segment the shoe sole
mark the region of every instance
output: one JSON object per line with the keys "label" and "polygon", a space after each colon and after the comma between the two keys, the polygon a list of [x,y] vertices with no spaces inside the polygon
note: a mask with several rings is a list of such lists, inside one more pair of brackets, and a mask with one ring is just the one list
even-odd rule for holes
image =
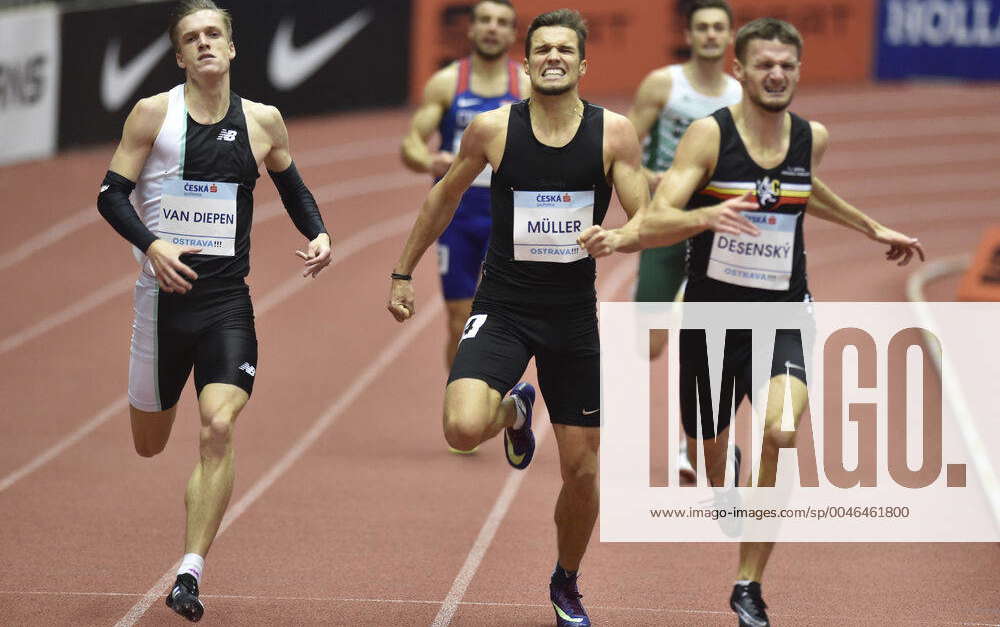
{"label": "shoe sole", "polygon": [[172,598],[168,596],[165,604],[172,610],[179,615],[191,622],[199,622],[203,616],[204,612],[204,607],[200,599],[195,598],[194,603],[178,604],[174,604]]}
{"label": "shoe sole", "polygon": [[[735,605],[731,603],[730,608],[736,613],[739,623],[739,627],[760,627],[760,623],[754,619],[751,618],[752,622],[749,621],[744,618],[744,611],[739,608]],[[770,625],[769,620],[765,625]]]}

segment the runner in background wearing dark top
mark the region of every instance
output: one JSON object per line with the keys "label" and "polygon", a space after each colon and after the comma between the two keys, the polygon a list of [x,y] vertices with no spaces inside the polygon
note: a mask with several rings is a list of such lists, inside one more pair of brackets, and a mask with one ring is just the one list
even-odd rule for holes
{"label": "runner in background wearing dark top", "polygon": [[[637,239],[643,248],[665,245],[691,237],[685,302],[769,301],[774,302],[809,302],[802,223],[805,211],[857,231],[889,247],[885,258],[905,266],[915,253],[923,260],[924,252],[918,240],[886,228],[834,194],[814,173],[827,149],[829,134],[823,125],[803,119],[787,111],[799,81],[802,38],[791,24],[771,18],[761,18],[742,27],[736,37],[734,74],[743,86],[743,101],[693,123],[682,139],[673,164],[661,181],[652,203],[622,228],[608,231],[594,227],[580,238],[594,257],[634,249]],[[728,453],[728,426],[732,415],[719,414],[717,434],[710,403],[695,404],[696,392],[705,398],[706,374],[704,331],[682,332],[680,386],[682,417],[690,448],[695,445],[698,409],[701,413],[708,479],[715,486],[722,486]],[[769,625],[760,584],[774,542],[742,542],[736,583],[729,602],[743,626],[760,627]],[[789,386],[796,425],[808,402],[802,338],[798,331],[777,336],[767,397],[781,399]],[[783,401],[766,407],[763,447],[757,485],[774,486],[778,451],[794,445],[794,431],[782,431]],[[750,396],[750,339],[730,331],[727,335],[722,377],[736,378],[734,406],[721,399],[720,407],[737,407],[744,396]],[[776,246],[789,254],[773,255]]]}

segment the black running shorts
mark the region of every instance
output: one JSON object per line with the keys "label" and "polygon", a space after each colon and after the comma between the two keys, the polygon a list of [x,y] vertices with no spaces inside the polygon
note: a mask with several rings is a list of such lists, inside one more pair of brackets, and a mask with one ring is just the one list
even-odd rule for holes
{"label": "black running shorts", "polygon": [[[701,329],[685,329],[680,332],[679,347],[679,385],[681,417],[685,432],[692,438],[697,438],[697,422],[700,408],[702,435],[703,439],[713,438],[728,427],[732,418],[731,411],[738,407],[744,397],[752,398],[752,365],[754,349],[762,350],[752,344],[750,330],[730,330],[726,332],[721,376],[720,399],[713,399],[710,376],[720,376],[709,368],[705,331]],[[798,329],[778,330],[775,335],[770,377],[787,374],[807,384],[802,335]],[[720,407],[724,409],[718,417],[717,424],[713,424],[713,418]],[[770,350],[770,340],[765,348]]]}
{"label": "black running shorts", "polygon": [[165,410],[175,406],[193,366],[197,394],[210,382],[236,385],[251,394],[257,366],[257,342],[248,285],[241,280],[196,280],[188,294],[174,294],[161,291],[154,277],[142,271],[135,287],[135,317],[133,325],[129,378],[129,403],[140,410],[150,412]]}
{"label": "black running shorts", "polygon": [[596,305],[593,301],[566,305],[548,305],[493,302],[477,297],[460,342],[448,381],[466,378],[480,379],[504,396],[521,378],[531,358],[535,358],[541,393],[546,403],[552,423],[590,427],[600,427],[600,356]]}

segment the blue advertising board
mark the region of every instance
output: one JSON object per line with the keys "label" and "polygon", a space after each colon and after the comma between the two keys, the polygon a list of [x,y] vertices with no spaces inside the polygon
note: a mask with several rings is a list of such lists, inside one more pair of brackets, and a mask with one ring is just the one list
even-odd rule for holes
{"label": "blue advertising board", "polygon": [[1000,80],[1000,0],[880,0],[877,27],[877,47],[876,76],[879,80],[931,77],[989,80]]}

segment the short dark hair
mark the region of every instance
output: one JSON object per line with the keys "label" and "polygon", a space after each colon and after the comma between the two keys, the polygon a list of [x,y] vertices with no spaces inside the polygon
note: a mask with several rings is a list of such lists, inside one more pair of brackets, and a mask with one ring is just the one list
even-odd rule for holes
{"label": "short dark hair", "polygon": [[477,9],[482,5],[486,3],[491,3],[500,5],[510,8],[515,17],[514,24],[516,27],[516,11],[511,0],[477,0],[472,6],[469,12],[470,19],[474,21]]}
{"label": "short dark hair", "polygon": [[686,12],[686,25],[690,27],[694,15],[698,10],[714,8],[723,10],[727,15],[731,28],[733,24],[733,15],[732,8],[726,0],[693,0],[689,5]]}
{"label": "short dark hair", "polygon": [[784,44],[796,46],[798,56],[801,60],[803,45],[803,40],[797,29],[790,23],[774,18],[765,17],[754,20],[740,28],[735,39],[735,56],[741,63],[745,62],[745,55],[749,42],[756,39],[768,41],[776,39]]}
{"label": "short dark hair", "polygon": [[541,27],[560,26],[569,28],[577,32],[579,53],[581,60],[585,58],[585,45],[588,34],[587,23],[578,11],[570,9],[559,9],[537,16],[532,22],[527,31],[525,42],[525,56],[530,57],[531,40],[534,32]]}
{"label": "short dark hair", "polygon": [[508,7],[513,11],[515,10],[513,4],[511,0],[477,0],[472,6],[470,13],[474,14],[477,8],[481,5],[488,2],[501,5]]}
{"label": "short dark hair", "polygon": [[178,35],[176,31],[180,21],[191,14],[204,10],[210,10],[218,12],[222,17],[229,41],[233,41],[233,32],[231,15],[228,10],[220,8],[213,0],[180,0],[170,14],[168,25],[168,32],[175,51],[179,48]]}

